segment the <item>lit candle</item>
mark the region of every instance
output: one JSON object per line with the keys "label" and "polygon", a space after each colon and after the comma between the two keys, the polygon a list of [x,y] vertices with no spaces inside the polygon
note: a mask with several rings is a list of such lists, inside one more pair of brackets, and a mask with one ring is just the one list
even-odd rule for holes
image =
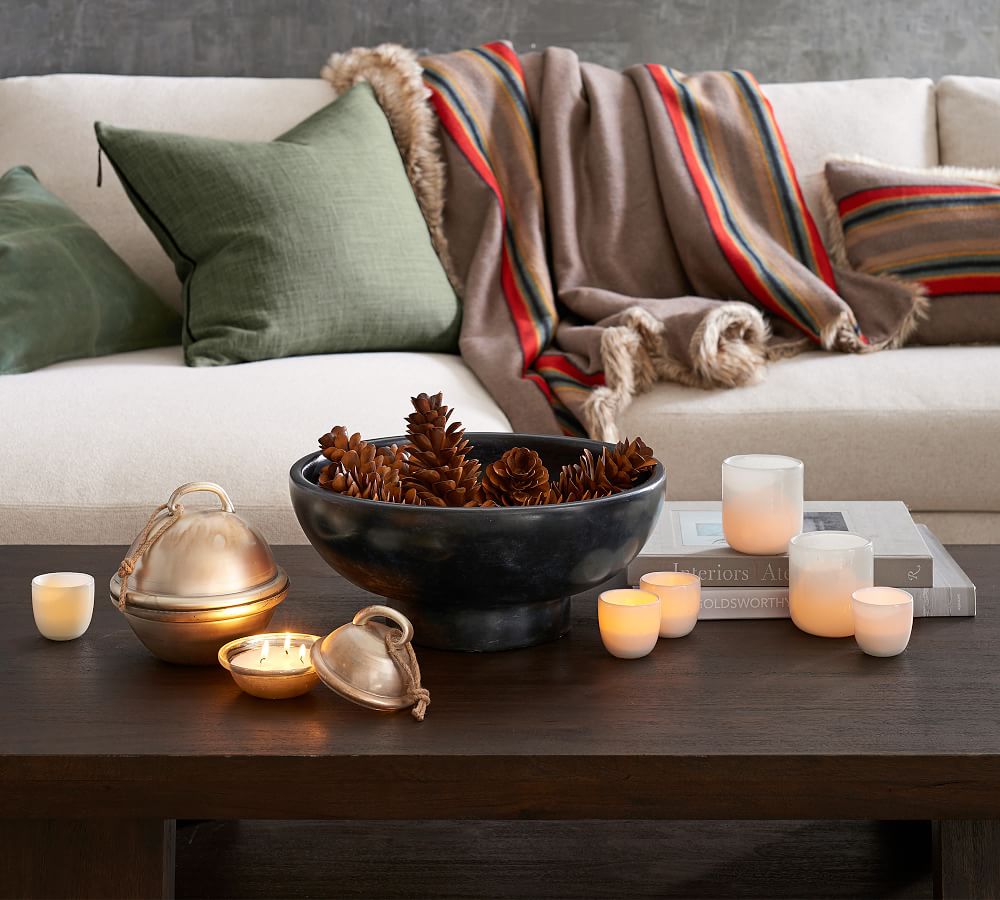
{"label": "lit candle", "polygon": [[41,634],[50,640],[61,641],[76,639],[85,633],[91,622],[94,603],[94,578],[90,574],[67,572],[59,572],[36,576],[31,582],[32,607],[35,624]]}
{"label": "lit candle", "polygon": [[661,615],[661,601],[657,595],[644,590],[616,589],[601,593],[598,600],[598,615],[600,634],[605,647],[614,656],[625,659],[633,659],[647,656],[656,644],[659,634]]}
{"label": "lit candle", "polygon": [[859,589],[872,586],[874,562],[872,544],[867,538],[848,532],[826,531],[803,533],[792,538],[789,547],[789,609],[792,620],[802,631],[822,637],[846,637],[854,634],[854,615],[852,609],[852,594]]}
{"label": "lit candle", "polygon": [[913,619],[913,596],[906,591],[887,587],[870,587],[854,591],[852,601],[856,642],[868,656],[887,657],[898,655],[906,649],[911,634]]}
{"label": "lit candle", "polygon": [[733,549],[743,553],[761,555],[787,553],[789,539],[801,531],[803,519],[803,463],[797,459],[781,455],[749,454],[729,457],[722,463],[722,507],[723,531],[727,541]]}
{"label": "lit candle", "polygon": [[291,652],[291,637],[285,637],[284,652],[271,655],[270,650],[270,641],[265,639],[261,648],[247,649],[231,657],[229,661],[231,665],[237,666],[251,670],[255,669],[269,673],[292,672],[299,670],[308,665],[305,661],[306,643],[300,643],[295,653]]}
{"label": "lit candle", "polygon": [[[243,690],[255,696],[270,699],[288,698],[304,693],[319,681],[308,653],[318,636],[303,634],[269,634],[237,639],[223,646],[218,653],[219,663],[231,672],[234,679]],[[272,646],[281,648],[272,652]]]}
{"label": "lit candle", "polygon": [[639,589],[658,595],[661,603],[660,637],[673,638],[684,637],[692,631],[696,623],[700,609],[701,595],[700,591],[701,585],[700,579],[697,575],[681,572],[655,572],[641,576]]}

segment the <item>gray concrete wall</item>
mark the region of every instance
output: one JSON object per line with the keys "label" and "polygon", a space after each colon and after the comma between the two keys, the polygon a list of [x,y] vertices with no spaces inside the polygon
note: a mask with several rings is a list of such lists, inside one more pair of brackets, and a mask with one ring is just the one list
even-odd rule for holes
{"label": "gray concrete wall", "polygon": [[574,48],[586,59],[617,67],[644,61],[658,61],[686,70],[744,67],[768,82],[892,75],[937,77],[949,73],[1000,76],[1000,4],[995,0],[652,0],[379,0],[354,2],[347,0],[0,0],[0,76],[77,71],[134,74],[314,76],[329,51],[393,40],[422,49],[448,50],[502,37],[512,39],[519,50],[555,44]]}

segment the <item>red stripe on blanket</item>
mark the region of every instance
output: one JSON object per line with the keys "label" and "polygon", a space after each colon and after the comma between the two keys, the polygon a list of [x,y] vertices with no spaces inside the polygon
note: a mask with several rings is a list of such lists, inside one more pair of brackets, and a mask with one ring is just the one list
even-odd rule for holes
{"label": "red stripe on blanket", "polygon": [[552,354],[544,354],[538,357],[536,364],[538,368],[556,371],[583,385],[591,387],[603,386],[605,382],[604,372],[587,373],[575,366],[564,356]]}
{"label": "red stripe on blanket", "polygon": [[[541,349],[534,321],[525,308],[525,301],[518,287],[508,246],[508,241],[505,233],[501,251],[501,284],[518,336],[522,351],[522,374],[532,365]],[[430,86],[432,103],[442,124],[467,159],[495,196],[502,225],[506,231],[507,214],[503,195],[491,169],[470,139],[450,106],[437,90]]]}
{"label": "red stripe on blanket", "polygon": [[790,176],[787,181],[792,185],[809,234],[810,250],[819,269],[822,279],[833,291],[837,292],[836,279],[829,256],[820,236],[815,220],[806,204],[796,172],[782,132],[777,122],[772,105],[761,89],[756,77],[747,71],[746,77],[755,87],[767,111],[772,129],[778,143],[784,164]]}
{"label": "red stripe on blanket", "polygon": [[707,178],[701,167],[689,128],[688,120],[681,108],[677,93],[660,67],[647,64],[647,68],[656,83],[675,132],[685,162],[699,196],[713,233],[723,253],[734,272],[752,296],[768,309],[787,319],[788,315],[781,305],[775,301],[770,292],[759,276],[753,263],[740,251],[723,221]]}

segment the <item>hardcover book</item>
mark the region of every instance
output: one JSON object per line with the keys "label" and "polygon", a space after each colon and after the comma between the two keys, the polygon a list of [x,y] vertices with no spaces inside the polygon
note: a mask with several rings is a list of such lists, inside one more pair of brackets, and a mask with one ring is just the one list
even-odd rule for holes
{"label": "hardcover book", "polygon": [[[976,588],[956,562],[926,526],[916,525],[929,549],[934,563],[934,586],[927,588],[905,588],[914,596],[914,617],[972,616],[976,615]],[[703,588],[701,594],[701,609],[698,619],[768,619],[789,617],[788,587],[772,588]]]}
{"label": "hardcover book", "polygon": [[[655,571],[684,571],[700,575],[703,588],[775,588],[788,586],[788,555],[750,556],[733,551],[723,537],[720,501],[671,501],[666,503],[652,534],[641,552],[628,567],[627,578],[635,584],[644,573]],[[806,501],[803,531],[839,530],[855,532],[872,540],[875,557],[875,584],[904,588],[933,586],[933,560],[927,545],[904,504],[898,501]]]}

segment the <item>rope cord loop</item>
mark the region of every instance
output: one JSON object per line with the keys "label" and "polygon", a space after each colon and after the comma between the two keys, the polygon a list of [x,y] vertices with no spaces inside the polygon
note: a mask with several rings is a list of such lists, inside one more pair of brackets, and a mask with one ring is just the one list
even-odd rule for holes
{"label": "rope cord loop", "polygon": [[419,665],[412,644],[408,641],[402,642],[403,633],[399,628],[392,628],[385,634],[385,643],[387,651],[397,668],[403,680],[407,698],[412,701],[411,715],[418,721],[423,721],[430,702],[430,692],[421,685],[421,677]]}
{"label": "rope cord loop", "polygon": [[[124,611],[128,592],[128,580],[135,570],[137,563],[155,542],[180,519],[183,512],[183,506],[177,504],[172,509],[166,504],[161,504],[153,512],[137,539],[135,551],[124,558],[118,568],[117,573],[120,579],[120,590],[117,604],[119,611]],[[168,516],[162,520],[160,514],[166,510]],[[159,521],[163,523],[159,529],[154,528]]]}

